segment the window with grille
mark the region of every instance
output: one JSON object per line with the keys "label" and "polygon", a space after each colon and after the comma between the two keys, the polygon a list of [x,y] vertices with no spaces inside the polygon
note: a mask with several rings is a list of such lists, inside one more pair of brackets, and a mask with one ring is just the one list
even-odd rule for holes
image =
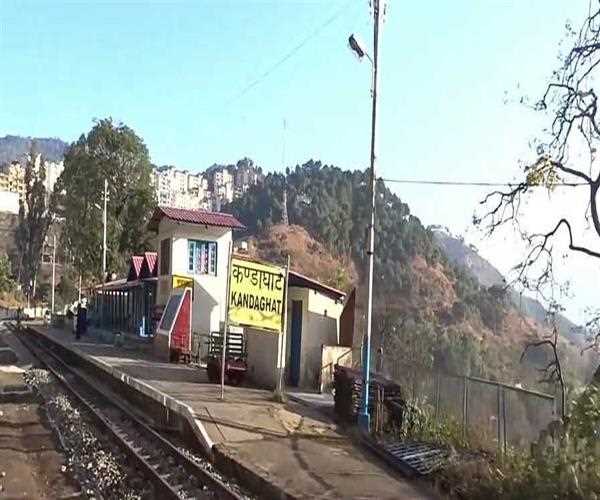
{"label": "window with grille", "polygon": [[188,240],[188,269],[190,273],[197,274],[206,274],[216,276],[217,272],[217,243],[209,241]]}
{"label": "window with grille", "polygon": [[171,249],[171,242],[170,238],[161,240],[160,253],[160,275],[166,275],[170,274]]}

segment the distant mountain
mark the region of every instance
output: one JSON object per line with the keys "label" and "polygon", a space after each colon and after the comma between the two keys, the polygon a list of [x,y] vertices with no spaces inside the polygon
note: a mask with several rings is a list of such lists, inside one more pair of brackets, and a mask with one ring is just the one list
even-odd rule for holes
{"label": "distant mountain", "polygon": [[47,160],[54,161],[61,161],[69,144],[57,138],[37,138],[8,135],[0,138],[0,165],[8,164],[12,161],[21,159],[23,155],[30,151],[32,143],[35,143],[35,147],[38,153],[42,154]]}
{"label": "distant mountain", "polygon": [[[480,255],[474,246],[466,244],[462,238],[451,235],[447,229],[439,226],[431,226],[432,232],[436,241],[450,262],[466,269],[484,286],[502,285],[506,283],[501,273],[488,261]],[[533,319],[541,325],[547,325],[548,313],[544,306],[536,299],[521,294],[513,289],[510,294],[511,300],[515,307],[523,314]],[[584,344],[585,340],[580,328],[563,315],[559,315],[558,320],[559,331],[566,338],[578,345]]]}
{"label": "distant mountain", "polygon": [[463,239],[452,236],[448,231],[437,226],[432,226],[434,238],[443,251],[447,258],[453,263],[467,269],[478,280],[481,285],[488,287],[495,285],[501,285],[505,283],[504,277],[491,263],[479,255],[478,251],[474,246],[466,244]]}

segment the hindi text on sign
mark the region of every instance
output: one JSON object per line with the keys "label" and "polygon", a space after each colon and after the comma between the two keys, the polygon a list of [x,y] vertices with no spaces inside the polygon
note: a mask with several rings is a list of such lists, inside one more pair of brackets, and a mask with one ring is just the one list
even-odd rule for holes
{"label": "hindi text on sign", "polygon": [[231,264],[230,288],[229,301],[229,318],[232,323],[281,332],[285,282],[284,271],[279,267],[233,258]]}

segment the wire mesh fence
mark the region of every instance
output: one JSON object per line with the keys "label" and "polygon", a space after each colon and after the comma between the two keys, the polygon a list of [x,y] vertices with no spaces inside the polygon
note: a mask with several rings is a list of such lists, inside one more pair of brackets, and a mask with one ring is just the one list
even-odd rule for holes
{"label": "wire mesh fence", "polygon": [[508,446],[524,448],[528,447],[551,422],[558,418],[555,396],[476,377],[454,375],[413,366],[404,366],[393,359],[385,358],[383,364],[383,374],[400,384],[403,389],[405,397],[431,409],[437,421],[454,421],[459,425],[463,434],[472,444],[485,449],[504,451]]}

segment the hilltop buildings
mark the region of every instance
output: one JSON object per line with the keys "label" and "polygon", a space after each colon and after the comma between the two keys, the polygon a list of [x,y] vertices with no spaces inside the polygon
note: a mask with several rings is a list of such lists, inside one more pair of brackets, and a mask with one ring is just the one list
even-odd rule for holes
{"label": "hilltop buildings", "polygon": [[[195,173],[169,165],[154,168],[152,179],[156,194],[158,205],[175,207],[185,209],[200,209],[217,211],[263,179],[262,169],[255,166],[251,159],[245,158],[232,165],[213,165],[204,172]],[[25,167],[21,162],[14,160],[0,166],[0,195],[2,199],[0,206],[0,212],[18,214],[19,204],[25,193]],[[46,170],[45,186],[47,193],[51,193],[64,168],[63,161],[46,161],[44,163]],[[38,155],[35,164],[39,168],[40,156]]]}
{"label": "hilltop buildings", "polygon": [[153,182],[155,187],[158,204],[162,206],[168,206],[185,209],[201,209],[219,211],[223,206],[242,194],[263,178],[262,170],[254,165],[250,159],[242,159],[235,165],[214,165],[202,173],[194,173],[171,166],[162,166],[154,169]]}
{"label": "hilltop buildings", "polygon": [[[18,213],[19,207],[19,201],[25,194],[25,168],[19,161],[13,161],[8,164],[0,166],[0,197],[4,200],[0,207],[0,211],[11,213]],[[47,193],[53,192],[56,183],[64,168],[63,161],[44,161],[46,172],[44,183]],[[39,169],[41,157],[38,155],[35,161],[35,167]]]}

